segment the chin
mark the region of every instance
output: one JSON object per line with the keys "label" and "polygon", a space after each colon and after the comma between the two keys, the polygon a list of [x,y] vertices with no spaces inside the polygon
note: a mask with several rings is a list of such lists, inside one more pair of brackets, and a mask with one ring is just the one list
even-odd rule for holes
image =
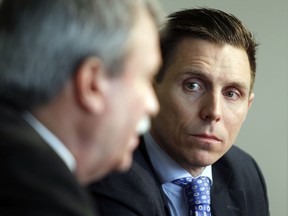
{"label": "chin", "polygon": [[210,165],[211,165],[216,162],[219,158],[217,155],[217,157],[211,153],[207,152],[206,152],[203,154],[204,153],[200,154],[200,153],[196,156],[194,160],[195,160],[199,163],[197,164],[200,165],[203,167]]}

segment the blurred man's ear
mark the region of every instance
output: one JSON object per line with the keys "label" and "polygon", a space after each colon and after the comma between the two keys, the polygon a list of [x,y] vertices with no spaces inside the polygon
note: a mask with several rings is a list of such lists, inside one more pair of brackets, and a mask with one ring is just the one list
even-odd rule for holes
{"label": "blurred man's ear", "polygon": [[254,99],[254,93],[251,93],[250,96],[248,103],[248,108],[250,108]]}
{"label": "blurred man's ear", "polygon": [[97,113],[101,113],[105,107],[105,92],[107,88],[107,77],[105,71],[104,65],[100,59],[96,57],[92,57],[87,59],[81,64],[76,73],[74,80],[76,95],[78,101],[80,106],[89,112]]}

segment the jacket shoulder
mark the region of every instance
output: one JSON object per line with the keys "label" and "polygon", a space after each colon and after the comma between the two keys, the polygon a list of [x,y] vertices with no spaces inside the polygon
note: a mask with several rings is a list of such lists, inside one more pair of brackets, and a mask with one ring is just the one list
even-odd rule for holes
{"label": "jacket shoulder", "polygon": [[[164,215],[164,205],[161,194],[160,188],[147,161],[147,160],[142,153],[139,148],[134,151],[134,159],[131,167],[129,171],[125,173],[112,173],[100,181],[94,183],[89,186],[89,190],[92,194],[100,212],[104,216],[111,215],[121,215],[125,216],[140,215]],[[113,206],[108,209],[107,206]]]}
{"label": "jacket shoulder", "polygon": [[[254,215],[269,215],[269,205],[268,201],[267,190],[265,180],[261,170],[254,158],[243,150],[236,146],[232,146],[228,152],[214,164],[212,166],[213,178],[213,182],[215,179],[215,191],[219,190],[223,190],[224,187],[230,191],[239,191],[243,192],[244,196],[245,204],[247,212],[254,212]],[[222,189],[218,186],[222,184]]]}

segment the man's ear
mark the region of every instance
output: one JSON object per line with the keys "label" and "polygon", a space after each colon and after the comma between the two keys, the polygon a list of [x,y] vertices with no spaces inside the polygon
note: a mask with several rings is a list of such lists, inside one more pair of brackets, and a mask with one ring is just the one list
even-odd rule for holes
{"label": "man's ear", "polygon": [[251,106],[254,99],[254,93],[251,93],[250,96],[248,103],[248,108],[250,109]]}
{"label": "man's ear", "polygon": [[74,83],[75,85],[76,96],[80,106],[89,112],[97,113],[101,113],[105,107],[105,92],[108,86],[107,77],[104,65],[100,59],[96,57],[92,57],[83,61],[82,63],[76,72]]}

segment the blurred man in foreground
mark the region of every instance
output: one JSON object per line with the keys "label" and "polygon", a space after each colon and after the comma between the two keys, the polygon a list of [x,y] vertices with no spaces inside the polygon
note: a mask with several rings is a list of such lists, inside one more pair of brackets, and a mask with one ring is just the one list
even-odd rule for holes
{"label": "blurred man in foreground", "polygon": [[131,166],[132,153],[138,144],[138,133],[137,128],[141,121],[157,113],[158,105],[151,82],[160,64],[160,57],[157,27],[158,23],[157,12],[152,4],[144,0],[3,0],[0,6],[0,155],[1,172],[0,177],[0,215],[95,215],[94,211],[86,193],[80,185],[85,185],[93,180],[97,180],[112,170],[125,171]]}

